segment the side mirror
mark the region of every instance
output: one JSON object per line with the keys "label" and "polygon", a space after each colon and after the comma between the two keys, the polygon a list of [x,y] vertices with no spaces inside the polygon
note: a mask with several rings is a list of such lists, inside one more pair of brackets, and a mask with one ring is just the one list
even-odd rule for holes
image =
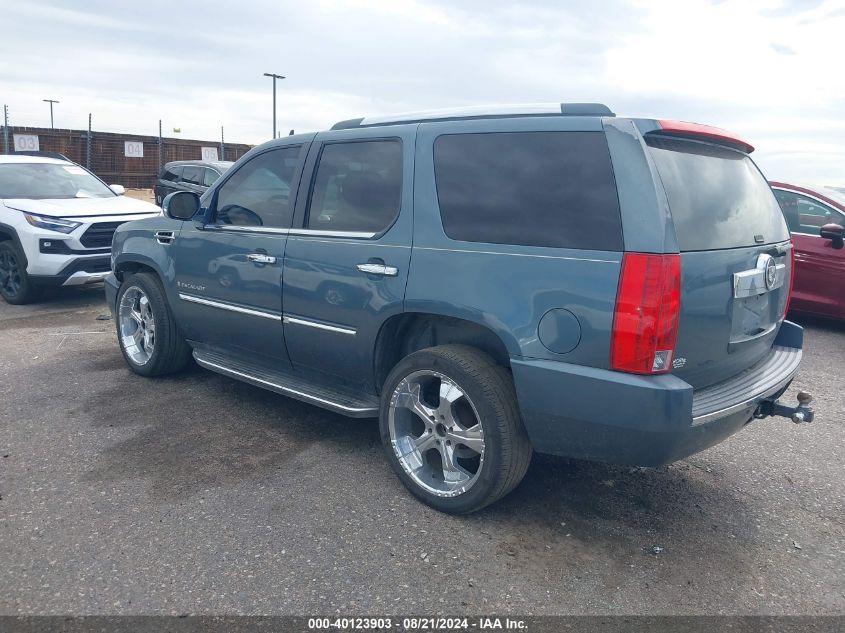
{"label": "side mirror", "polygon": [[200,206],[200,202],[199,197],[196,193],[187,191],[178,191],[170,194],[165,197],[162,203],[162,208],[164,215],[172,219],[179,220],[190,220],[196,213]]}
{"label": "side mirror", "polygon": [[823,238],[832,240],[832,245],[834,249],[842,249],[845,244],[845,228],[841,225],[833,223],[826,224],[820,228],[820,236]]}
{"label": "side mirror", "polygon": [[119,184],[112,184],[108,186],[113,192],[119,196],[124,195],[126,190],[124,186]]}

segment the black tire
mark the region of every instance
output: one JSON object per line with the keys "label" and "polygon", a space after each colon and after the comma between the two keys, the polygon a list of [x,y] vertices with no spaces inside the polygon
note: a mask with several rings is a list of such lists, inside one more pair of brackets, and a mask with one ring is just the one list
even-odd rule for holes
{"label": "black tire", "polygon": [[[169,374],[177,372],[184,368],[191,356],[191,351],[178,329],[162,286],[157,276],[152,273],[144,272],[125,276],[118,291],[116,303],[115,320],[119,346],[126,362],[130,369],[137,374],[149,377]],[[155,335],[152,347],[153,351],[145,362],[136,362],[127,350],[121,331],[122,324],[121,309],[126,293],[134,288],[141,290],[148,300],[155,324]]]}
{"label": "black tire", "polygon": [[[521,418],[514,386],[510,373],[486,354],[474,348],[462,345],[442,345],[415,352],[401,360],[387,378],[382,393],[379,419],[381,438],[389,463],[402,482],[415,497],[435,509],[449,514],[465,514],[477,511],[503,497],[516,487],[525,475],[532,456],[532,449]],[[483,431],[483,456],[476,472],[478,477],[467,490],[453,496],[444,496],[428,491],[410,476],[403,466],[393,446],[390,427],[390,415],[397,388],[406,378],[433,371],[449,379],[469,400]]]}
{"label": "black tire", "polygon": [[17,305],[28,304],[38,299],[41,295],[41,289],[33,285],[32,281],[26,271],[25,258],[15,243],[9,240],[0,241],[0,293],[7,303]]}

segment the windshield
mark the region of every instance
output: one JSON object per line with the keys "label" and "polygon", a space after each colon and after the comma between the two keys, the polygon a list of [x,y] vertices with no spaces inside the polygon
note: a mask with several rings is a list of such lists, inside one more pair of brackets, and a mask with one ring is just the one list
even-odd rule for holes
{"label": "windshield", "polygon": [[766,180],[748,156],[740,152],[714,145],[690,141],[661,138],[646,138],[666,193],[679,245],[681,251],[698,251],[752,246],[771,243],[789,239],[789,233],[780,208]]}
{"label": "windshield", "polygon": [[103,183],[89,172],[80,166],[72,164],[44,163],[0,163],[0,198],[47,199],[86,198],[106,198],[116,195]]}

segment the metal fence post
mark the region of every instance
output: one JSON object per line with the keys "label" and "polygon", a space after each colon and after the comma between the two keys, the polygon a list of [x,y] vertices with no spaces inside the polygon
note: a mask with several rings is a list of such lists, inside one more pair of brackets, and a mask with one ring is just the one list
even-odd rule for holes
{"label": "metal fence post", "polygon": [[91,147],[92,135],[91,131],[92,125],[92,116],[89,112],[88,127],[86,139],[86,168],[90,170],[91,164]]}
{"label": "metal fence post", "polygon": [[221,161],[225,161],[225,148],[224,133],[224,129],[222,125],[221,127],[221,132],[220,155],[220,159]]}
{"label": "metal fence post", "polygon": [[4,140],[4,153],[9,155],[9,136],[8,129],[9,125],[8,118],[8,105],[4,105],[4,134],[3,132]]}
{"label": "metal fence post", "polygon": [[163,164],[163,155],[162,132],[162,122],[163,121],[159,120],[158,148],[158,171],[160,172],[162,168]]}

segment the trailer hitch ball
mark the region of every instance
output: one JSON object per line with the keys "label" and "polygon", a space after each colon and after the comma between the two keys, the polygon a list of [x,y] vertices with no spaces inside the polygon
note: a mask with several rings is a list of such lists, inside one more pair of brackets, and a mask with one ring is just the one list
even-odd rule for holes
{"label": "trailer hitch ball", "polygon": [[812,395],[801,390],[796,396],[799,403],[799,405],[793,413],[791,417],[792,421],[797,424],[813,422],[813,410],[808,406],[813,399]]}
{"label": "trailer hitch ball", "polygon": [[768,400],[761,403],[755,412],[754,417],[759,418],[763,418],[771,416],[785,417],[797,424],[813,422],[814,416],[814,410],[809,406],[813,399],[812,395],[806,392],[802,391],[797,394],[798,406],[789,406],[777,401]]}

